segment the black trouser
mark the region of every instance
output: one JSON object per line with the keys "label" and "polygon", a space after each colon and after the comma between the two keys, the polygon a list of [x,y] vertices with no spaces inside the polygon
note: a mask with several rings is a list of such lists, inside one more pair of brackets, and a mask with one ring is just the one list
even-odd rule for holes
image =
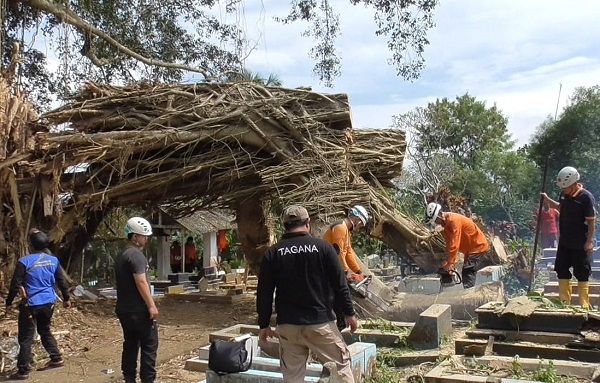
{"label": "black trouser", "polygon": [[31,349],[36,327],[41,339],[42,345],[48,353],[52,361],[58,361],[63,358],[59,350],[55,339],[51,332],[51,319],[53,315],[54,304],[49,304],[37,306],[28,306],[23,304],[19,306],[18,325],[18,341],[20,348],[17,363],[18,372],[28,372],[33,361]]}
{"label": "black trouser", "polygon": [[476,276],[478,271],[488,266],[493,265],[489,257],[487,251],[486,253],[474,254],[468,256],[464,262],[461,275],[462,279],[463,286],[465,289],[475,286]]}
{"label": "black trouser", "polygon": [[156,378],[156,361],[158,345],[158,339],[157,322],[149,319],[149,313],[145,310],[144,312],[126,313],[121,313],[117,314],[122,327],[124,339],[121,363],[122,372],[126,382],[135,382],[137,363],[138,351],[141,350],[140,363],[140,378],[143,383],[147,383],[154,382]]}
{"label": "black trouser", "polygon": [[[572,249],[559,245],[557,251],[554,270],[556,271],[558,279],[571,279],[573,275],[580,282],[587,282],[591,273],[591,269],[592,255],[587,253],[583,248],[577,249]],[[571,266],[574,269],[572,274],[570,270]]]}
{"label": "black trouser", "polygon": [[[343,304],[344,303],[337,301],[334,296],[333,306],[333,310],[336,317],[336,324],[339,330],[341,331],[347,327],[345,320],[345,315],[343,311]],[[350,292],[350,288],[348,285],[348,289]],[[346,280],[347,285],[348,281]]]}

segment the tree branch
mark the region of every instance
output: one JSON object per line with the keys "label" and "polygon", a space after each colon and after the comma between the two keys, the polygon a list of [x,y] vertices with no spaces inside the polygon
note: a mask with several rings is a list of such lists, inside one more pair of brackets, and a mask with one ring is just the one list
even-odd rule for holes
{"label": "tree branch", "polygon": [[[65,22],[79,29],[85,34],[96,36],[102,39],[112,46],[120,52],[137,60],[147,65],[181,70],[198,73],[202,74],[205,78],[209,77],[208,71],[203,68],[194,68],[182,64],[170,63],[146,57],[126,47],[106,33],[91,25],[74,13],[63,6],[48,0],[22,0],[23,3],[31,7],[53,15]],[[90,58],[95,65],[100,62],[96,56],[96,61]]]}

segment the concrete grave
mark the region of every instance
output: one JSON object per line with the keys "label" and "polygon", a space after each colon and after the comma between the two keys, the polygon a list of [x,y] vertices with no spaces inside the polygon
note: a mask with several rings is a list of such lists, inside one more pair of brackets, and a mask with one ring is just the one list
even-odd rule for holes
{"label": "concrete grave", "polygon": [[371,376],[375,373],[376,367],[376,359],[377,349],[375,344],[362,342],[357,342],[348,346],[349,351],[350,351],[352,368],[353,374],[356,382],[361,382],[366,378]]}
{"label": "concrete grave", "polygon": [[443,338],[450,338],[452,335],[452,321],[451,306],[446,304],[435,304],[431,306],[420,315],[407,340],[417,349],[422,350],[439,348]]}
{"label": "concrete grave", "polygon": [[168,274],[168,279],[173,283],[189,282],[190,275],[191,276],[196,274],[190,273],[177,273],[175,274]]}
{"label": "concrete grave", "polygon": [[[220,375],[210,370],[206,370],[206,376],[205,383],[283,383],[283,375],[279,372],[270,372],[251,369],[245,372],[224,375]],[[306,376],[303,382],[311,383],[315,383],[319,382],[319,377]]]}
{"label": "concrete grave", "polygon": [[[527,342],[498,342],[494,341],[492,350],[495,354],[503,356],[511,356],[518,355],[527,358],[537,358],[594,363],[600,363],[600,351],[593,349],[582,349],[570,348],[560,345],[538,344]],[[455,340],[455,354],[460,355],[482,355],[481,350],[485,349],[487,341],[483,340],[463,338]]]}
{"label": "concrete grave", "polygon": [[256,336],[258,335],[260,329],[259,326],[255,325],[238,324],[209,334],[209,343],[217,339],[229,340],[238,336],[246,334],[250,334]]}
{"label": "concrete grave", "polygon": [[[458,356],[453,356],[448,360],[444,361],[425,375],[425,383],[441,383],[498,382],[502,383],[517,382],[532,382],[529,380],[525,380],[511,379],[506,377],[513,367],[514,357],[485,356],[477,359],[469,358]],[[590,363],[584,363],[565,361],[552,361],[553,367],[558,375],[565,377],[573,377],[590,381],[597,381],[598,373],[597,365]],[[526,374],[536,371],[541,363],[542,368],[549,365],[548,361],[543,361],[537,358],[519,358],[517,362]],[[477,365],[471,372],[463,371],[457,371],[455,366],[467,366],[471,363],[476,363]],[[486,374],[485,367],[490,365],[490,370]],[[474,371],[481,371],[481,375],[477,375]]]}
{"label": "concrete grave", "polygon": [[495,282],[501,281],[501,279],[504,275],[504,268],[501,266],[488,266],[476,272],[476,278],[475,285],[480,285],[484,283]]}
{"label": "concrete grave", "polygon": [[378,347],[397,347],[401,340],[406,334],[393,333],[372,329],[358,329],[353,334],[348,330],[343,331],[342,335],[346,344],[350,345],[361,341],[375,344]]}
{"label": "concrete grave", "polygon": [[569,309],[558,309],[548,310],[541,308],[537,308],[532,314],[527,317],[517,316],[510,314],[499,316],[498,310],[504,306],[504,302],[490,302],[480,307],[476,310],[479,328],[503,330],[538,331],[578,334],[583,324],[586,320],[586,314]]}
{"label": "concrete grave", "polygon": [[[206,383],[278,383],[283,382],[283,377],[280,371],[278,359],[262,358],[254,358],[250,371],[240,373],[223,375],[219,375],[210,370],[206,370]],[[373,344],[358,342],[349,346],[352,367],[355,380],[359,382],[366,378],[371,376],[375,372],[376,352],[376,346]],[[308,364],[305,382],[318,382],[341,383],[335,372],[334,363],[326,363],[325,367],[318,364]],[[203,363],[206,367],[207,362],[202,362],[197,358],[193,358],[186,362],[186,370],[189,366],[191,370]]]}
{"label": "concrete grave", "polygon": [[[259,371],[274,372],[280,372],[280,363],[279,359],[260,357],[253,357],[251,369]],[[208,371],[208,354],[205,358],[199,357],[188,359],[185,364],[184,369],[189,371],[204,372]],[[319,377],[321,374],[323,366],[321,364],[309,363],[307,366],[307,371],[306,375],[310,377]]]}
{"label": "concrete grave", "polygon": [[411,276],[407,277],[400,281],[397,288],[398,292],[416,293],[425,294],[439,294],[441,289],[441,283],[439,277],[423,277]]}
{"label": "concrete grave", "polygon": [[198,288],[200,292],[204,292],[208,290],[209,283],[207,279],[205,278],[201,278],[198,282]]}
{"label": "concrete grave", "polygon": [[168,286],[166,290],[166,293],[169,294],[177,294],[184,293],[185,289],[184,290],[184,285],[180,284],[178,285]]}
{"label": "concrete grave", "polygon": [[[259,332],[259,326],[253,325],[238,324],[209,334],[209,342],[218,339],[228,340],[243,334],[250,334],[257,336]],[[277,338],[269,338],[266,342],[261,340],[257,341],[260,348],[261,355],[275,358],[279,358],[279,343]]]}
{"label": "concrete grave", "polygon": [[231,283],[235,284],[236,282],[236,278],[237,274],[233,273],[227,273],[229,274],[225,274],[221,277],[223,282],[226,283]]}

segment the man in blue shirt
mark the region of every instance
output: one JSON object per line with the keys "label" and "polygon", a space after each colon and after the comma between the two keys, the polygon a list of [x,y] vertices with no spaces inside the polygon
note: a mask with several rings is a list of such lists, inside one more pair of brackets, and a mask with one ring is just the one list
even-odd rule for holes
{"label": "man in blue shirt", "polygon": [[[581,307],[585,309],[590,309],[589,296],[589,277],[591,273],[591,257],[593,249],[593,241],[595,234],[595,221],[594,196],[579,183],[580,175],[576,169],[568,166],[560,171],[557,178],[557,184],[562,190],[559,202],[555,201],[542,192],[542,196],[549,206],[559,210],[559,229],[560,233],[555,264],[555,269],[559,282],[559,299],[569,305],[571,301],[571,279],[574,275],[578,282],[578,294]],[[573,273],[569,270],[573,267]]]}
{"label": "man in blue shirt", "polygon": [[68,284],[65,279],[58,260],[47,249],[49,245],[49,239],[45,233],[37,229],[30,229],[29,238],[33,253],[19,259],[14,272],[6,302],[6,308],[8,312],[16,296],[20,291],[22,299],[19,305],[18,328],[18,341],[20,348],[17,363],[17,372],[11,376],[12,379],[23,380],[28,379],[33,361],[31,348],[36,327],[41,339],[42,344],[51,357],[45,368],[54,368],[64,366],[64,361],[50,328],[55,302],[57,298],[54,286],[58,285],[62,293],[65,309],[70,307]]}

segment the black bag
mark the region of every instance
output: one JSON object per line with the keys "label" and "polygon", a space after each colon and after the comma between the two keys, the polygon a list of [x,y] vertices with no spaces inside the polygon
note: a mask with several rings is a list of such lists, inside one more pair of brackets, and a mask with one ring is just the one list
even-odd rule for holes
{"label": "black bag", "polygon": [[219,374],[223,374],[243,372],[249,370],[252,363],[252,352],[248,358],[248,352],[246,349],[246,342],[249,338],[239,341],[216,340],[210,343],[208,365],[209,369]]}

